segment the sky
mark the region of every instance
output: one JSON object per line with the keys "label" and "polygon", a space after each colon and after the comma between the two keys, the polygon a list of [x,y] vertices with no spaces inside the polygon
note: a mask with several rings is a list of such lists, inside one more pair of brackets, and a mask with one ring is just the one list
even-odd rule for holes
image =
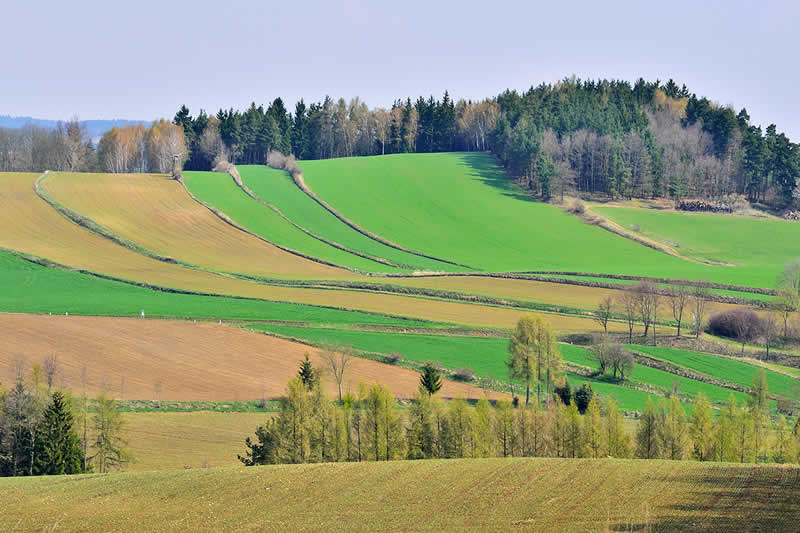
{"label": "sky", "polygon": [[47,2],[7,0],[3,5],[1,37],[3,74],[0,78],[0,114],[55,119],[138,119],[171,118],[182,103],[195,114],[201,107],[212,113],[222,107],[246,108],[250,102],[267,103],[280,95],[291,109],[299,97],[309,102],[325,97],[360,97],[371,106],[389,106],[397,98],[450,94],[457,99],[478,99],[496,95],[507,88],[521,90],[567,77],[666,80],[670,78],[719,104],[746,107],[755,124],[775,124],[795,141],[800,140],[800,108],[797,104],[800,69],[797,23],[800,19],[800,1],[734,0],[608,1],[417,1],[346,0],[338,2],[211,1]]}

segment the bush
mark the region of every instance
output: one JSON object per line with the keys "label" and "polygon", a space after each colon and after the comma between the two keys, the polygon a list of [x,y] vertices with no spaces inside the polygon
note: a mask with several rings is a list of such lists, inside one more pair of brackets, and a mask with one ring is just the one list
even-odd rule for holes
{"label": "bush", "polygon": [[572,394],[571,387],[568,380],[565,379],[564,386],[562,387],[555,387],[554,391],[558,398],[566,405],[570,404],[572,398]]}
{"label": "bush", "polygon": [[762,335],[764,331],[764,325],[762,320],[755,311],[745,308],[738,308],[719,312],[712,315],[709,321],[709,330],[712,334],[738,340],[742,342],[754,339]]}
{"label": "bush", "polygon": [[580,388],[576,390],[573,396],[575,401],[576,406],[581,414],[584,414],[590,403],[593,397],[593,391],[591,385],[585,382]]}
{"label": "bush", "polygon": [[564,342],[575,345],[584,346],[589,346],[595,344],[596,339],[594,335],[589,333],[574,333],[572,334],[568,334],[563,337]]}
{"label": "bush", "polygon": [[396,352],[394,353],[390,353],[385,356],[385,362],[389,364],[397,364],[401,362],[403,358],[401,354]]}
{"label": "bush", "polygon": [[462,368],[455,370],[453,374],[454,378],[460,381],[470,382],[475,381],[476,377],[473,370],[468,368]]}
{"label": "bush", "polygon": [[585,214],[585,206],[580,199],[576,199],[569,208],[569,212],[573,214],[580,215]]}
{"label": "bush", "polygon": [[794,402],[788,398],[779,397],[777,400],[777,409],[778,413],[790,416],[794,416]]}

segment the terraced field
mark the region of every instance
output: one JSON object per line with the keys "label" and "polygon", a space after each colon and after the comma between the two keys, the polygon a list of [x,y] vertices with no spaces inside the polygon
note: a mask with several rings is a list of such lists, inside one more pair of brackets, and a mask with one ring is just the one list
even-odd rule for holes
{"label": "terraced field", "polygon": [[[74,390],[82,390],[82,368],[87,369],[87,391],[93,396],[105,390],[125,399],[156,400],[156,382],[161,383],[161,399],[191,401],[199,400],[220,401],[250,400],[281,397],[288,379],[294,376],[305,353],[309,353],[315,366],[324,366],[317,349],[219,324],[116,318],[63,316],[4,315],[0,321],[0,368],[13,368],[15,360],[23,354],[29,365],[43,362],[46,357],[56,353],[63,368],[61,382]],[[398,398],[413,398],[419,384],[419,373],[357,357],[350,366],[343,386],[345,390],[356,389],[361,381],[385,383]],[[441,392],[448,397],[463,396],[478,399],[483,394],[482,390],[466,384],[448,381]],[[325,382],[328,393],[333,394],[336,388],[332,378],[326,377]]]}
{"label": "terraced field", "polygon": [[411,265],[415,270],[438,271],[464,271],[460,267],[411,254],[385,245],[358,232],[337,218],[298,188],[291,177],[286,172],[259,165],[242,165],[237,168],[246,187],[262,200],[274,206],[295,223],[313,233],[351,249],[370,255],[382,258],[400,265]]}
{"label": "terraced field", "polygon": [[[429,530],[534,531],[791,531],[800,512],[800,468],[787,466],[761,466],[668,461],[537,459],[514,458],[295,465],[267,467],[202,469],[65,477],[0,479],[0,499],[5,503],[0,518],[0,528],[11,530],[57,529],[95,531],[122,530],[138,523],[153,531],[238,529],[242,530],[347,531]],[[87,512],[91,512],[92,522],[86,523]]]}
{"label": "terraced field", "polygon": [[[477,153],[445,153],[349,158],[300,162],[306,185],[339,212],[357,224],[398,244],[487,271],[563,270],[586,272],[635,274],[686,279],[706,278],[745,285],[755,283],[747,273],[736,269],[707,266],[669,256],[585,223],[553,206],[532,201],[513,186],[488,154]],[[381,209],[386,205],[393,205],[391,210]]]}
{"label": "terraced field", "polygon": [[694,213],[600,206],[592,209],[630,231],[637,227],[641,235],[673,246],[677,252],[687,257],[704,261],[737,265],[731,269],[760,286],[771,287],[775,285],[777,275],[787,261],[800,257],[800,225],[791,221],[743,216]]}

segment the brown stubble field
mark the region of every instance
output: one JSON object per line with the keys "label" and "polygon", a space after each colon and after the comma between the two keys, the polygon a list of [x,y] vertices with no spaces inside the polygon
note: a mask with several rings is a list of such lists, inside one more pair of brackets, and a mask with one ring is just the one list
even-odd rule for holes
{"label": "brown stubble field", "polygon": [[[10,379],[18,360],[25,360],[28,373],[35,363],[41,364],[49,355],[56,355],[63,372],[56,382],[77,391],[81,391],[83,368],[86,368],[88,392],[92,397],[104,391],[125,400],[158,400],[157,386],[160,382],[161,399],[167,401],[241,401],[281,397],[289,379],[294,376],[305,353],[309,353],[314,366],[323,367],[323,361],[315,348],[217,323],[97,317],[22,315],[0,315],[0,367]],[[412,398],[419,387],[419,374],[412,370],[357,357],[352,360],[343,385],[344,390],[357,392],[360,382],[378,382],[389,387],[397,398]],[[441,394],[446,397],[463,396],[468,399],[478,399],[484,394],[483,389],[463,383],[446,380]],[[332,377],[325,375],[323,383],[331,396],[338,391]],[[502,394],[486,390],[488,398],[496,398]]]}

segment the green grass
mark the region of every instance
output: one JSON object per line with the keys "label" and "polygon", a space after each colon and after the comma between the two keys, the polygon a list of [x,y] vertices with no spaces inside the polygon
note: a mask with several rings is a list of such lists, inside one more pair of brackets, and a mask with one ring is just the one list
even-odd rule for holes
{"label": "green grass", "polygon": [[800,256],[800,224],[791,221],[715,214],[685,213],[629,208],[597,207],[595,211],[629,230],[638,224],[642,235],[658,241],[680,245],[676,250],[683,255],[704,261],[722,262],[737,265],[737,267],[727,267],[748,285],[774,287],[777,276],[786,262]]}
{"label": "green grass", "polygon": [[[714,355],[674,349],[633,345],[631,349],[649,354],[655,357],[722,380],[749,388],[752,384],[753,379],[760,367],[728,358]],[[800,400],[800,381],[780,373],[765,369],[769,392],[784,397]]]}
{"label": "green grass", "polygon": [[236,185],[231,176],[226,173],[202,172],[184,172],[185,182],[190,191],[202,201],[218,209],[249,231],[277,245],[338,265],[369,272],[399,272],[399,269],[370,260],[337,248],[311,236],[292,225],[275,212],[250,197]]}
{"label": "green grass", "polygon": [[157,291],[70,271],[44,267],[24,260],[8,253],[0,252],[0,311],[10,312],[94,315],[137,316],[143,309],[147,316],[185,318],[245,320],[272,320],[340,324],[421,325],[418,321],[397,319],[378,315],[297,304],[232,298],[177,294]]}
{"label": "green grass", "polygon": [[463,271],[460,267],[421,257],[387,246],[356,231],[336,217],[297,187],[291,177],[284,171],[256,165],[236,166],[243,182],[258,197],[276,207],[293,222],[320,236],[350,249],[387,260],[399,265],[409,265],[418,270],[443,271]]}
{"label": "green grass", "polygon": [[352,158],[300,162],[306,182],[313,191],[354,222],[398,244],[436,256],[489,271],[552,270],[626,274],[687,279],[706,278],[721,282],[749,285],[772,285],[775,278],[752,278],[751,273],[734,268],[703,265],[666,255],[584,222],[554,206],[534,201],[510,183],[507,177],[486,153],[441,153]]}
{"label": "green grass", "polygon": [[[447,369],[470,368],[478,375],[506,382],[507,339],[497,338],[372,332],[325,328],[287,326],[268,324],[256,324],[247,327],[309,341],[313,343],[332,342],[351,346],[358,350],[384,354],[399,352],[407,360],[420,362],[427,361],[438,361]],[[746,395],[721,387],[681,377],[653,368],[637,365],[631,379],[631,384],[656,387],[664,391],[670,391],[675,381],[679,383],[679,392],[694,397],[702,390],[712,402],[725,403],[732,392],[742,402]],[[623,410],[630,411],[642,410],[649,393],[602,379],[596,379],[568,372],[567,376],[573,389],[589,382],[596,393],[613,396]],[[591,360],[587,351],[581,347],[565,344],[560,346],[564,361],[594,368],[596,364]]]}

